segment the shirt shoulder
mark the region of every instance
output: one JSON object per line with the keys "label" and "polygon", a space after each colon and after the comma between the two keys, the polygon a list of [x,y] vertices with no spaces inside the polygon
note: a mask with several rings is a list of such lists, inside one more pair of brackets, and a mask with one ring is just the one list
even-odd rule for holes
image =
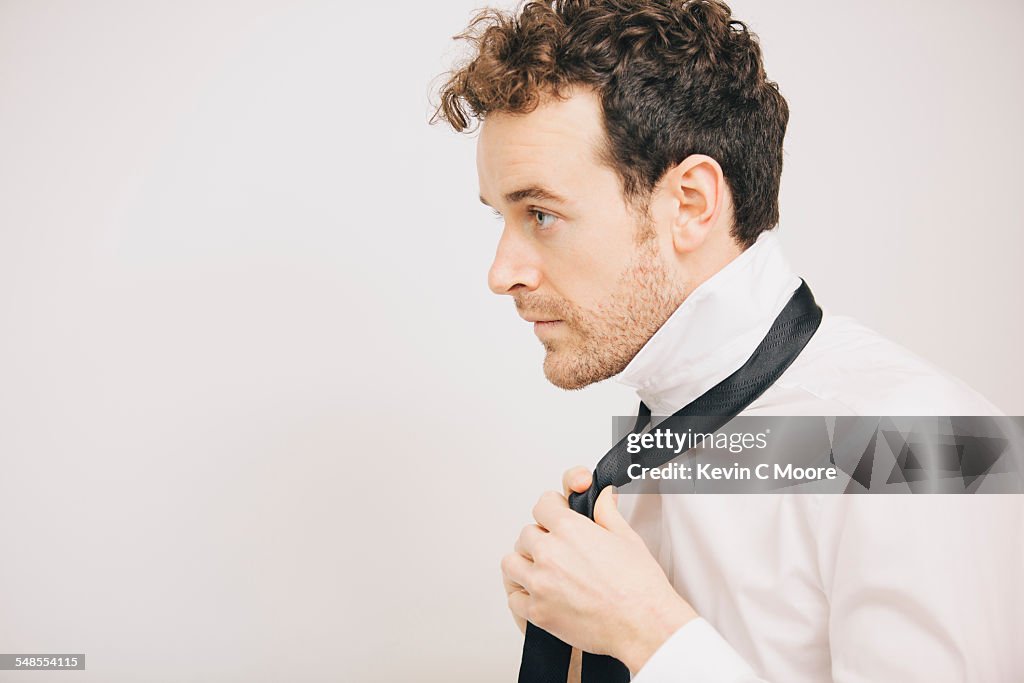
{"label": "shirt shoulder", "polygon": [[904,347],[886,338],[849,317],[825,314],[819,328],[798,357],[771,388],[749,407],[748,412],[768,414],[865,415],[1003,415],[1002,411],[962,381],[928,362]]}

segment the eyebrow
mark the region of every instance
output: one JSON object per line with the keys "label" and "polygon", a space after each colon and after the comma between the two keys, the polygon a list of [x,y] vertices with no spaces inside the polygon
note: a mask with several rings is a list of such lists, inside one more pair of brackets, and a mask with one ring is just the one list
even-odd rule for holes
{"label": "eyebrow", "polygon": [[[504,197],[505,202],[509,204],[515,204],[523,201],[529,199],[540,201],[549,201],[564,204],[568,203],[566,199],[555,193],[541,186],[531,186],[520,189],[507,193]],[[479,198],[484,205],[491,206],[482,195]]]}

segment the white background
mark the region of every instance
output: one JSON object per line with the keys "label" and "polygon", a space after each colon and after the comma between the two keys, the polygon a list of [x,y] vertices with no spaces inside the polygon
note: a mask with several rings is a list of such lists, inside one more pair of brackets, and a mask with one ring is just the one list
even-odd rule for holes
{"label": "white background", "polygon": [[[458,52],[449,37],[461,30],[477,2],[60,2],[0,1],[0,652],[85,652],[86,673],[0,674],[11,681],[495,681],[515,679],[521,639],[507,614],[498,568],[539,494],[570,464],[593,464],[606,448],[612,415],[635,407],[630,391],[613,383],[565,394],[542,380],[542,349],[508,299],[491,296],[485,280],[500,226],[477,201],[473,139],[428,125],[430,84]],[[783,185],[781,234],[791,260],[828,310],[854,316],[968,382],[1010,414],[1023,414],[1019,256],[1024,252],[1021,210],[1023,6],[1020,2],[736,0],[735,13],[762,35],[768,71],[792,106]]]}

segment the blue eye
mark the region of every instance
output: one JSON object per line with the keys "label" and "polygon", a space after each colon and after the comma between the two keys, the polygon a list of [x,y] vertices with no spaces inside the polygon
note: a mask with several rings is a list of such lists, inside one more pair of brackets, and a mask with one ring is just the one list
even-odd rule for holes
{"label": "blue eye", "polygon": [[553,215],[537,209],[530,209],[529,214],[536,227],[541,230],[545,230],[549,228],[557,221],[557,217]]}

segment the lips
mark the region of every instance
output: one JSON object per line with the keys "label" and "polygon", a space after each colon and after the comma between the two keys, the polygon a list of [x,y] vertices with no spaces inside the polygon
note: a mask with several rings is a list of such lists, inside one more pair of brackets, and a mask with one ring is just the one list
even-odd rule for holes
{"label": "lips", "polygon": [[556,321],[536,321],[533,326],[535,334],[539,336],[543,335],[549,332],[552,332],[559,328],[563,323],[560,321],[554,320]]}

